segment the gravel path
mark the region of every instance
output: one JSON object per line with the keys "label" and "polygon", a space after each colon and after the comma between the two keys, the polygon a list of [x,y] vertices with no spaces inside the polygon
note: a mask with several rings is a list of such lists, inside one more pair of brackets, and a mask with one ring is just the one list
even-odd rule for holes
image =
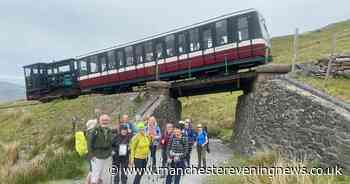
{"label": "gravel path", "polygon": [[[226,160],[230,159],[231,155],[232,157],[232,152],[231,148],[224,144],[223,144],[221,140],[215,139],[211,139],[210,142],[210,154],[207,154],[207,166],[211,166],[213,165],[218,166]],[[183,184],[200,184],[205,182],[205,177],[207,176],[189,175],[185,175],[187,176],[182,177],[181,182]],[[160,176],[146,175],[144,175],[141,182],[143,184],[164,184],[165,182],[165,178],[160,178]],[[79,178],[81,179],[71,180],[66,180],[54,181],[46,183],[44,184],[84,184],[83,179]],[[197,164],[197,155],[195,147],[192,152],[191,164]],[[110,181],[110,175],[108,171],[106,169],[103,179],[104,177],[104,184],[112,184],[108,181]],[[161,155],[160,157],[160,152],[157,153],[157,158],[158,162],[156,163],[160,163]],[[133,179],[133,176],[129,176],[128,181],[128,183],[132,183]]]}

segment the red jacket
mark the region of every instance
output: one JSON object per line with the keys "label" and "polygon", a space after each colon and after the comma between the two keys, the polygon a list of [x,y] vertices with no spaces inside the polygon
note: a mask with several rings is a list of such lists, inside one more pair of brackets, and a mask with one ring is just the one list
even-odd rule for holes
{"label": "red jacket", "polygon": [[162,149],[166,149],[167,146],[169,141],[173,135],[174,134],[168,134],[168,132],[164,133],[166,134],[162,134],[161,138],[160,141],[161,139],[160,144]]}

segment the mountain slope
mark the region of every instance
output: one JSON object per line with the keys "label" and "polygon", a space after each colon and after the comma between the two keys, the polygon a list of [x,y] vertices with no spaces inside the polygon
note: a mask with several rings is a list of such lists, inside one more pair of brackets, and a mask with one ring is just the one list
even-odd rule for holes
{"label": "mountain slope", "polygon": [[0,81],[0,102],[9,101],[17,100],[26,98],[25,97],[25,88],[22,86],[15,84],[7,82]]}

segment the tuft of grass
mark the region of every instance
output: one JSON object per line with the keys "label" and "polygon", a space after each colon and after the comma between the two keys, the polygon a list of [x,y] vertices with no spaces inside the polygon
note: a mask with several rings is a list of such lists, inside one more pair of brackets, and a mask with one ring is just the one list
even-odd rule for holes
{"label": "tuft of grass", "polygon": [[18,148],[18,143],[14,142],[16,143],[12,143],[8,145],[6,145],[5,150],[5,161],[6,159],[7,163],[4,163],[9,165],[11,166],[15,165],[17,162],[19,157]]}
{"label": "tuft of grass", "polygon": [[[86,121],[95,117],[95,108],[101,109],[103,113],[107,113],[111,115],[113,120],[117,119],[117,114],[129,113],[132,117],[137,104],[130,98],[125,95],[108,95],[104,96],[98,95],[91,96],[82,96],[78,98],[70,100],[55,100],[49,103],[41,103],[31,106],[22,106],[4,110],[0,110],[0,124],[2,128],[0,130],[0,178],[6,178],[6,181],[1,181],[0,183],[9,184],[30,184],[53,179],[67,179],[80,176],[85,168],[83,159],[79,157],[74,151],[73,127],[72,118],[76,117],[76,130],[84,130]],[[9,147],[14,141],[16,146]],[[122,108],[117,108],[122,104]]]}
{"label": "tuft of grass", "polygon": [[84,166],[85,160],[78,156],[78,154],[74,152],[68,152],[62,153],[50,157],[40,158],[34,160],[28,164],[22,165],[14,169],[12,168],[7,168],[9,172],[5,172],[0,169],[0,174],[7,174],[5,175],[1,175],[4,179],[3,183],[14,184],[30,184],[37,183],[43,181],[64,179],[69,178],[73,178],[78,176],[82,176],[84,173]]}
{"label": "tuft of grass", "polygon": [[339,99],[344,101],[350,103],[350,78],[345,77],[337,76],[333,78],[330,78],[326,80],[321,78],[308,76],[301,75],[294,77],[298,80],[311,86]]}

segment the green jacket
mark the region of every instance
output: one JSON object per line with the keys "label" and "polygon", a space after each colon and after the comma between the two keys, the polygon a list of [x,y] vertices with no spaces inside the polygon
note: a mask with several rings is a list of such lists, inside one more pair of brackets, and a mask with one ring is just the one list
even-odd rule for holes
{"label": "green jacket", "polygon": [[112,130],[109,128],[104,128],[100,126],[98,126],[93,129],[87,132],[87,136],[88,152],[90,158],[95,157],[99,159],[105,159],[111,156],[112,148]]}

